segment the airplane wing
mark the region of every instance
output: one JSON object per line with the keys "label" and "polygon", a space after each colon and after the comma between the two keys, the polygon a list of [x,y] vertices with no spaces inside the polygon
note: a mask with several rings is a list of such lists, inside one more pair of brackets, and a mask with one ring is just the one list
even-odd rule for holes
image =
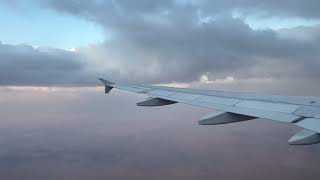
{"label": "airplane wing", "polygon": [[177,88],[148,85],[142,85],[122,84],[114,83],[104,79],[98,78],[105,84],[105,93],[109,93],[114,88],[124,90],[149,96],[145,101],[137,103],[138,106],[163,106],[178,103],[182,103],[205,108],[218,110],[202,118],[199,122],[200,125],[214,125],[232,123],[262,118],[295,125],[304,129],[292,137],[289,141],[289,144],[294,145],[306,145],[320,143],[320,97],[314,97],[266,95],[262,95],[251,93],[227,92],[223,91],[201,90],[181,88]]}

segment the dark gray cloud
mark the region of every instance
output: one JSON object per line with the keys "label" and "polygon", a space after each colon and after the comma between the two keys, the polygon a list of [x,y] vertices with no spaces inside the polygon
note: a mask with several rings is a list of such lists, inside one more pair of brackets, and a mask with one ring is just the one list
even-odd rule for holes
{"label": "dark gray cloud", "polygon": [[[300,1],[275,3],[274,1],[165,1],[152,2],[148,1],[99,1],[95,3],[84,1],[69,2],[53,1],[50,5],[59,12],[69,13],[95,22],[102,26],[114,37],[103,45],[100,50],[109,53],[111,59],[116,59],[124,68],[124,72],[132,75],[130,81],[138,80],[152,82],[167,82],[172,80],[188,82],[196,80],[203,74],[208,74],[216,78],[233,75],[239,78],[256,77],[273,77],[278,78],[292,76],[319,76],[318,71],[313,68],[319,66],[319,37],[315,34],[308,33],[314,29],[318,27],[305,27],[305,29],[312,29],[298,34],[308,34],[312,37],[312,41],[304,41],[294,38],[285,38],[275,30],[253,30],[242,19],[232,17],[232,9],[248,10],[255,9],[269,12],[268,17],[295,14],[303,18],[308,18],[290,6],[299,7],[300,11],[310,12],[316,1],[311,2],[301,7]],[[287,9],[280,3],[291,4]],[[272,11],[284,12],[272,15]],[[278,67],[278,70],[274,71],[274,66]],[[258,73],[259,68],[264,70]],[[295,68],[287,68],[288,65]]]}
{"label": "dark gray cloud", "polygon": [[[85,11],[90,13],[90,10],[105,9],[110,10],[102,13],[114,13],[113,8],[114,6],[124,14],[133,12],[138,13],[149,13],[160,12],[164,10],[176,10],[182,6],[186,9],[196,9],[208,14],[219,14],[228,13],[235,11],[246,14],[264,15],[282,17],[293,17],[312,18],[319,19],[320,14],[317,8],[320,4],[318,0],[309,0],[307,3],[299,0],[285,0],[280,2],[276,0],[263,1],[255,0],[213,0],[215,1],[207,0],[165,0],[155,1],[141,0],[133,1],[127,0],[105,1],[96,1],[88,2],[83,0],[69,1],[68,2],[60,0],[49,0],[50,4],[54,6],[56,9],[74,13],[82,14]],[[129,12],[125,11],[129,10]]]}
{"label": "dark gray cloud", "polygon": [[[101,74],[95,71],[90,62],[83,54],[76,52],[58,49],[41,47],[37,48],[29,45],[14,45],[2,44],[0,41],[0,85],[9,85],[42,86],[89,86],[98,84],[97,79]],[[109,76],[114,72],[111,70],[103,74],[103,76]]]}
{"label": "dark gray cloud", "polygon": [[[16,75],[15,80],[27,84],[71,84],[92,85],[96,76],[105,76],[115,80],[145,83],[189,82],[198,81],[201,75],[206,74],[210,79],[223,78],[227,76],[233,76],[239,79],[253,78],[302,78],[319,77],[319,55],[320,39],[317,32],[318,26],[302,27],[277,31],[269,29],[253,30],[241,17],[236,18],[231,15],[235,11],[246,17],[251,15],[258,16],[263,19],[272,17],[289,18],[318,19],[318,11],[313,10],[317,5],[318,1],[311,1],[307,3],[299,1],[238,1],[234,0],[224,1],[205,1],[177,0],[149,1],[145,0],[137,1],[122,0],[114,1],[63,1],[42,1],[44,6],[64,15],[68,14],[94,22],[104,28],[106,34],[111,37],[103,43],[77,49],[77,53],[63,52],[54,56],[63,60],[57,62],[62,66],[66,62],[66,68],[60,68],[53,66],[44,66],[45,76],[37,76],[39,83],[32,83],[32,79],[22,73],[23,68],[11,73]],[[3,85],[9,84],[11,79],[5,78],[1,80]],[[71,63],[76,66],[76,70],[67,69]],[[64,61],[66,54],[72,56],[71,60]],[[51,70],[57,73],[56,79],[52,78]],[[295,37],[309,37],[303,39]]]}
{"label": "dark gray cloud", "polygon": [[53,49],[44,49],[40,50],[35,48],[28,45],[18,45],[16,46],[12,45],[0,44],[0,55],[1,59],[0,74],[0,84],[5,85],[30,85],[53,84],[62,84],[69,80],[72,83],[79,81],[78,76],[74,74],[80,74],[84,69],[85,64],[78,55],[74,53],[61,50]]}

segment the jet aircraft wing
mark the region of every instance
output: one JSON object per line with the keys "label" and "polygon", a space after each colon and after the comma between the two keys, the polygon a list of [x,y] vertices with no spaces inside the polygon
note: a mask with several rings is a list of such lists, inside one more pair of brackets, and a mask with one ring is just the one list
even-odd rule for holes
{"label": "jet aircraft wing", "polygon": [[205,108],[217,110],[202,118],[199,122],[200,125],[214,125],[232,123],[262,118],[290,124],[303,128],[302,130],[295,135],[289,140],[289,144],[294,145],[306,145],[320,143],[320,97],[289,96],[269,95],[261,95],[253,93],[227,92],[225,91],[201,90],[182,88],[178,88],[150,85],[139,85],[114,83],[104,79],[98,78],[104,83],[105,89],[105,93],[109,93],[114,88],[150,96],[144,101],[137,103],[138,106],[146,106],[150,107],[155,106],[163,106],[178,103],[182,103]]}

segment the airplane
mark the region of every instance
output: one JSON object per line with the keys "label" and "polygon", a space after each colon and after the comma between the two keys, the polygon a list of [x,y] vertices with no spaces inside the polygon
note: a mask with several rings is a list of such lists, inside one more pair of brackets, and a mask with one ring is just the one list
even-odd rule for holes
{"label": "airplane", "polygon": [[260,118],[286,123],[290,123],[303,129],[294,135],[288,142],[291,145],[308,145],[320,143],[320,97],[292,96],[266,95],[262,95],[251,93],[230,92],[209,90],[200,90],[184,88],[178,88],[150,85],[140,85],[116,83],[100,78],[99,79],[105,85],[105,93],[107,94],[114,88],[124,90],[149,96],[147,99],[136,104],[139,106],[151,107],[169,105],[177,103],[181,103],[205,108],[217,110],[200,119],[199,125],[215,125],[233,123],[257,119]]}

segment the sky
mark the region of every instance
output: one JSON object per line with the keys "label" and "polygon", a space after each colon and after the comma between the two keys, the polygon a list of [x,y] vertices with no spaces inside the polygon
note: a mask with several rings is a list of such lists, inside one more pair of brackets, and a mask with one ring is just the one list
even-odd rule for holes
{"label": "sky", "polygon": [[8,1],[7,3],[0,3],[1,17],[1,39],[2,43],[15,45],[24,44],[30,45],[34,47],[39,47],[39,46],[59,48],[67,50],[71,50],[73,48],[81,46],[85,46],[91,43],[97,43],[103,41],[105,37],[102,32],[103,30],[96,24],[78,19],[71,16],[62,16],[49,9],[43,9],[38,3],[27,4],[17,1],[16,3]]}
{"label": "sky", "polygon": [[2,117],[0,121],[0,177],[10,180],[15,179],[157,179],[236,179],[307,179],[318,175],[319,146],[289,146],[286,141],[300,129],[283,124],[259,119],[255,121],[211,127],[198,126],[196,121],[211,111],[179,104],[158,108],[139,108],[134,105],[146,97],[115,90],[107,97],[97,78],[102,77],[115,82],[158,84],[182,87],[307,96],[320,96],[319,74],[320,62],[320,23],[319,0],[285,0],[281,1],[271,0],[160,0],[156,1],[144,0],[96,0],[92,1],[80,0],[0,0],[0,113]]}
{"label": "sky", "polygon": [[[245,81],[251,79],[285,81],[293,84],[299,81],[308,86],[312,86],[319,75],[319,14],[317,8],[317,1],[311,1],[307,3],[297,0],[292,2],[232,0],[218,1],[167,0],[152,2],[144,0],[134,1],[123,0],[117,1],[96,1],[88,2],[80,0],[74,1],[46,0],[8,1],[4,0],[0,3],[1,13],[0,52],[2,56],[0,76],[0,84],[6,86],[92,86],[97,85],[96,77],[102,76],[115,81],[141,83],[163,84],[172,83],[198,83],[203,76],[210,82],[231,77],[237,81]],[[318,87],[314,93],[318,92]]]}

